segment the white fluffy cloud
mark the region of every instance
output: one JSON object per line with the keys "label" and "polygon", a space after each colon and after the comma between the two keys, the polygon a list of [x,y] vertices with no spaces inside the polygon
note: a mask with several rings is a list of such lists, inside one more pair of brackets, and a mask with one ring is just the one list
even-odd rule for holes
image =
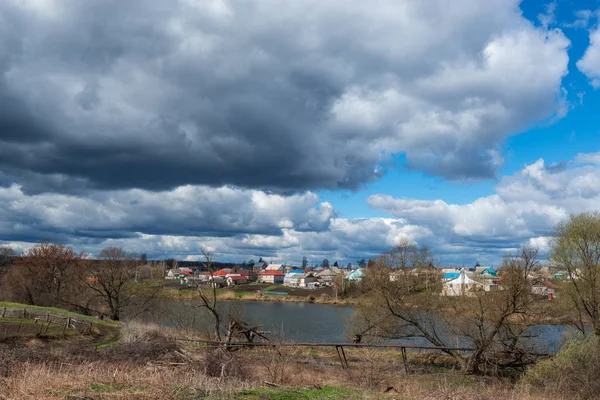
{"label": "white fluffy cloud", "polygon": [[259,191],[238,189],[230,187],[213,188],[200,186],[184,186],[170,191],[152,192],[138,189],[93,193],[86,197],[58,194],[27,195],[17,185],[7,188],[0,188],[0,238],[7,240],[37,240],[43,237],[81,239],[97,238],[101,239],[136,236],[138,232],[149,234],[158,234],[224,236],[232,236],[242,233],[280,235],[283,229],[318,231],[327,230],[334,215],[333,207],[328,202],[320,202],[317,196],[310,192],[288,196],[269,194]]}
{"label": "white fluffy cloud", "polygon": [[600,87],[600,25],[594,29],[590,31],[590,43],[582,59],[577,62],[578,67],[588,78],[591,85],[595,88]]}
{"label": "white fluffy cloud", "polygon": [[498,260],[502,252],[517,247],[524,242],[539,246],[541,250],[548,251],[548,238],[552,235],[555,225],[564,220],[571,214],[600,208],[600,165],[597,154],[580,154],[577,158],[577,162],[570,167],[562,169],[550,167],[541,159],[511,176],[504,177],[497,186],[495,194],[481,198],[467,204],[449,204],[441,200],[429,201],[393,198],[387,195],[374,195],[367,200],[371,207],[385,211],[412,224],[430,229],[437,238],[436,246],[449,252],[455,251],[463,255],[470,251],[490,260]]}

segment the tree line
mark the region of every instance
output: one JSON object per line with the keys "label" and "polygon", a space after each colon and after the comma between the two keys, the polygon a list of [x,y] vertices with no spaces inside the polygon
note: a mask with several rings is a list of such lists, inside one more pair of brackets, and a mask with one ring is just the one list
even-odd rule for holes
{"label": "tree line", "polygon": [[163,271],[153,271],[154,267],[147,265],[142,258],[117,247],[109,247],[102,250],[96,259],[92,259],[85,253],[79,253],[68,246],[43,241],[19,255],[10,249],[4,248],[0,250],[0,294],[3,300],[33,305],[65,308],[87,315],[106,316],[113,320],[120,320],[125,312],[132,317],[147,309],[162,286]]}
{"label": "tree line", "polygon": [[[470,296],[440,297],[442,282],[440,273],[430,273],[434,264],[431,251],[408,240],[401,240],[394,249],[375,260],[373,267],[366,270],[361,285],[366,298],[358,305],[352,321],[354,337],[360,340],[420,339],[430,345],[439,347],[455,360],[460,369],[469,374],[536,363],[538,354],[527,339],[531,337],[531,318],[539,311],[532,289],[532,274],[539,264],[537,247],[525,246],[505,257],[498,271],[502,284],[502,290]],[[579,329],[581,336],[600,336],[600,212],[587,212],[573,216],[556,227],[550,246],[549,258],[556,267],[566,272],[569,278],[560,284],[560,300],[552,305],[562,309],[563,318]],[[467,354],[452,350],[457,347],[467,347],[473,350]],[[396,278],[390,280],[390,270]]]}

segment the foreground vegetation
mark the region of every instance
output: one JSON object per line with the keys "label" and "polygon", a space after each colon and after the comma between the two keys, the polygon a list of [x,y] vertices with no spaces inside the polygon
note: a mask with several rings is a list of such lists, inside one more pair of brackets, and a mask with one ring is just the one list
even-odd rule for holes
{"label": "foreground vegetation", "polygon": [[96,348],[96,336],[70,335],[65,337],[41,338],[25,336],[0,339],[0,399],[108,399],[121,398],[158,399],[374,399],[490,399],[495,398],[544,399],[549,392],[536,382],[524,384],[513,375],[491,379],[458,373],[451,359],[443,355],[409,353],[410,376],[404,372],[399,352],[362,349],[347,349],[349,368],[342,368],[334,349],[280,347],[248,349],[230,352],[175,339],[182,333],[160,327],[129,323],[122,326],[121,341],[111,346]]}

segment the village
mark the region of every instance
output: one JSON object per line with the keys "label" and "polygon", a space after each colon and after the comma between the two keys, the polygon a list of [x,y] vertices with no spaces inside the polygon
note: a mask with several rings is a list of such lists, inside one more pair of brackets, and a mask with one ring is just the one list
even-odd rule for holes
{"label": "village", "polygon": [[[252,284],[270,284],[269,294],[287,294],[287,292],[275,290],[290,288],[298,288],[311,290],[348,284],[359,285],[369,268],[368,266],[361,267],[350,264],[344,268],[333,266],[300,267],[292,265],[270,264],[265,262],[251,266],[235,265],[229,268],[223,268],[212,271],[203,270],[199,267],[189,267],[185,266],[168,269],[165,273],[165,280],[176,281],[179,287],[194,288],[200,285],[224,288]],[[436,268],[432,266],[425,268],[389,269],[389,280],[393,282],[403,279],[406,274],[419,276],[434,281],[439,279],[442,283],[441,296],[470,296],[503,290],[502,274],[493,267],[477,265],[471,268],[457,267]],[[556,283],[567,278],[567,273],[554,266],[541,266],[529,272],[527,278],[531,282],[531,292],[541,298],[553,299],[557,293]]]}

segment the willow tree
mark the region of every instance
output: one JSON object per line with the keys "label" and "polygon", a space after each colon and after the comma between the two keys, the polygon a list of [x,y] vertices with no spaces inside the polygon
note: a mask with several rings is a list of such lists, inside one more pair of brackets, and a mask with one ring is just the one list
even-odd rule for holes
{"label": "willow tree", "polygon": [[[475,296],[441,297],[441,274],[421,268],[423,261],[414,267],[389,268],[391,254],[384,254],[373,268],[368,268],[362,282],[368,296],[358,305],[353,318],[353,334],[358,338],[381,340],[400,339],[417,339],[439,348],[443,352],[454,358],[461,370],[467,373],[479,373],[484,365],[490,362],[494,367],[518,365],[524,363],[522,343],[527,323],[523,317],[530,311],[532,300],[531,285],[527,277],[536,263],[537,249],[523,247],[518,253],[505,257],[502,277],[504,290],[496,292],[481,292]],[[473,350],[467,354],[456,349],[458,343]],[[409,247],[409,254],[418,254],[422,252]],[[400,261],[404,260],[405,253],[400,251]],[[425,263],[429,266],[429,257],[424,257]]]}
{"label": "willow tree", "polygon": [[552,248],[551,258],[555,264],[566,272],[568,276],[568,281],[564,292],[573,306],[575,313],[574,323],[583,334],[589,333],[586,327],[591,326],[594,335],[600,335],[600,212],[586,212],[577,215],[573,215],[566,221],[559,224],[556,228]]}

